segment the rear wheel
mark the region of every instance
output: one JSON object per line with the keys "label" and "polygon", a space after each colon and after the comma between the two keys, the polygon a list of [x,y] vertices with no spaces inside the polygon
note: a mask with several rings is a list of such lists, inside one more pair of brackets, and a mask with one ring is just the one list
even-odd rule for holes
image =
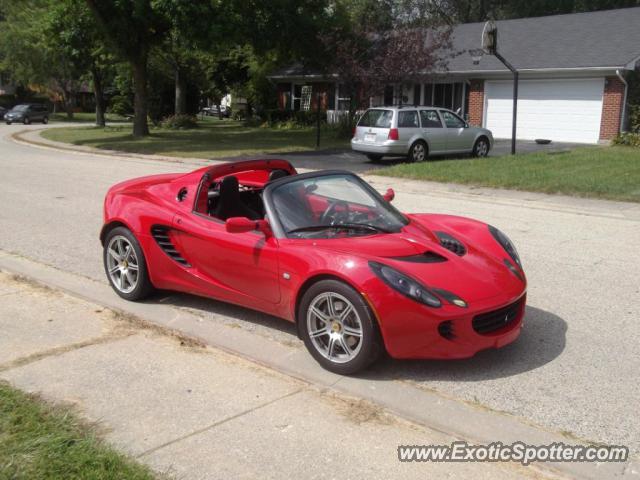
{"label": "rear wheel", "polygon": [[376,162],[380,161],[383,157],[382,155],[376,154],[366,154],[367,158],[372,162]]}
{"label": "rear wheel", "polygon": [[139,243],[131,231],[124,227],[117,227],[109,232],[104,243],[103,259],[106,274],[112,287],[120,297],[128,300],[135,301],[145,298],[154,290],[149,278],[145,258]]}
{"label": "rear wheel", "polygon": [[409,151],[408,158],[408,162],[421,162],[427,159],[428,153],[428,148],[425,142],[421,141],[416,141],[411,147]]}
{"label": "rear wheel", "polygon": [[23,120],[23,123],[26,125],[30,124],[30,119],[27,117],[26,116]]}
{"label": "rear wheel", "polygon": [[45,124],[48,124],[48,117],[45,116],[42,121],[44,125]]}
{"label": "rear wheel", "polygon": [[480,137],[475,143],[471,154],[475,157],[486,157],[489,152],[489,143],[486,137]]}
{"label": "rear wheel", "polygon": [[338,374],[349,375],[365,369],[378,358],[382,350],[382,343],[377,324],[363,298],[353,288],[342,282],[335,280],[322,280],[310,287],[305,293],[300,303],[298,314],[299,327],[307,349],[323,368]]}

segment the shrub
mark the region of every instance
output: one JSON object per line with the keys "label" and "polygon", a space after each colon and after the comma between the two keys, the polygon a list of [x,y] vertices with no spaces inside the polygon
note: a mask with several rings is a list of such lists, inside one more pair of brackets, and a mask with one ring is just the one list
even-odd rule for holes
{"label": "shrub", "polygon": [[633,147],[640,148],[640,133],[626,132],[619,135],[611,142],[615,145],[620,145]]}
{"label": "shrub", "polygon": [[110,99],[108,111],[116,115],[124,116],[133,113],[133,108],[130,101],[128,97],[124,95],[115,95]]}
{"label": "shrub", "polygon": [[167,117],[160,123],[163,128],[176,129],[190,129],[198,127],[196,116],[182,114],[180,115],[174,115]]}
{"label": "shrub", "polygon": [[631,105],[629,108],[629,131],[636,133],[640,133],[640,105]]}
{"label": "shrub", "polygon": [[[311,127],[316,125],[317,121],[317,112],[312,110],[308,111],[294,111],[273,109],[275,110],[265,110],[260,113],[260,118],[263,126],[268,127],[284,129],[291,129]],[[327,124],[327,116],[325,111],[320,111],[320,121],[322,125]]]}

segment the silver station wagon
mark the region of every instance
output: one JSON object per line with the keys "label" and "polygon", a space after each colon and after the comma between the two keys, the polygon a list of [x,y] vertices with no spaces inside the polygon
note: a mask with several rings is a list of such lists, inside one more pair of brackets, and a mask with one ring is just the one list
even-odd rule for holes
{"label": "silver station wagon", "polygon": [[471,126],[455,113],[447,109],[432,107],[382,107],[368,109],[358,121],[351,143],[352,150],[366,154],[370,160],[377,161],[385,156],[406,157],[409,162],[423,161],[430,155],[439,155],[459,153],[467,153],[480,157],[487,156],[494,143],[492,134],[489,130]]}

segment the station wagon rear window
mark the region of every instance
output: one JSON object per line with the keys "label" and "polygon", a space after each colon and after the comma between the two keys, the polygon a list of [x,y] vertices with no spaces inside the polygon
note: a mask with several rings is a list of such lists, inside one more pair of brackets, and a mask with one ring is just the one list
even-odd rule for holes
{"label": "station wagon rear window", "polygon": [[393,111],[389,110],[379,109],[372,109],[365,112],[358,123],[359,127],[389,128],[391,128],[391,123],[393,116]]}

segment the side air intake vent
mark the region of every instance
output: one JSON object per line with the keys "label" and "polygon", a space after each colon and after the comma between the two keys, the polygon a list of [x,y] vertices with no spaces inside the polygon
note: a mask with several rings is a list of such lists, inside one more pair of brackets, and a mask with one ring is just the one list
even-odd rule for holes
{"label": "side air intake vent", "polygon": [[434,252],[428,251],[422,254],[406,256],[394,257],[389,257],[394,260],[415,263],[440,263],[448,261],[446,258]]}
{"label": "side air intake vent", "polygon": [[152,236],[163,251],[171,258],[180,264],[186,267],[191,267],[191,265],[185,260],[172,242],[169,236],[169,228],[164,226],[153,226],[151,230]]}
{"label": "side air intake vent", "polygon": [[467,251],[464,245],[458,240],[447,233],[439,231],[435,233],[439,240],[442,246],[447,249],[459,256],[466,255]]}

